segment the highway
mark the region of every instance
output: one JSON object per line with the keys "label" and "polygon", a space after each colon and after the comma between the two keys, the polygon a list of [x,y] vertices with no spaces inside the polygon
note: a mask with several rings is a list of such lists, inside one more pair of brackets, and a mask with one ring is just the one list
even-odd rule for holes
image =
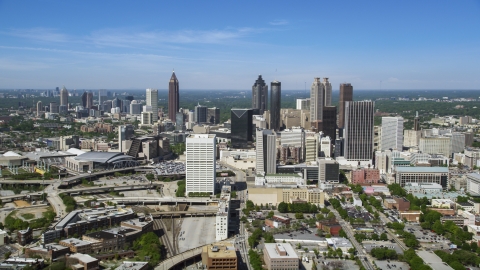
{"label": "highway", "polygon": [[[342,228],[357,251],[357,256],[360,260],[365,268],[368,270],[374,270],[375,268],[373,265],[373,261],[370,255],[368,254],[360,243],[358,243],[354,236],[353,228],[352,228],[350,223],[347,222],[342,219],[337,211],[331,206],[327,207],[334,213],[336,218],[339,222],[342,227]],[[364,259],[366,258],[367,260]]]}

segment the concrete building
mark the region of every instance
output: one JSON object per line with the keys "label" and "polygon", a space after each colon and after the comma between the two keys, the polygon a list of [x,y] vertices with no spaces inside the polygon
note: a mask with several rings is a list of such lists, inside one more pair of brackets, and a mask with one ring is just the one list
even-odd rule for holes
{"label": "concrete building", "polygon": [[480,174],[478,173],[469,173],[471,174],[467,174],[467,187],[466,192],[470,193],[472,195],[476,196],[480,196]]}
{"label": "concrete building", "polygon": [[276,174],[276,139],[277,137],[275,132],[271,130],[261,130],[257,129],[256,134],[256,174]]}
{"label": "concrete building", "polygon": [[114,269],[117,270],[148,270],[149,268],[149,266],[148,262],[132,261],[123,261],[121,265]]}
{"label": "concrete building", "polygon": [[299,269],[299,259],[292,246],[288,243],[265,243],[263,251],[264,257],[264,261],[266,265],[267,270],[288,269]]}
{"label": "concrete building", "polygon": [[322,137],[320,140],[320,156],[323,157],[328,158],[333,157],[331,139],[328,135],[327,137]]}
{"label": "concrete building", "polygon": [[358,184],[362,185],[371,184],[378,184],[380,180],[380,172],[378,169],[370,168],[360,168],[362,169],[357,169],[352,171],[352,175],[351,182],[353,184]]}
{"label": "concrete building", "polygon": [[344,155],[347,160],[352,161],[370,161],[373,157],[373,136],[374,102],[370,101],[348,101],[345,106],[345,127],[344,136],[345,140],[344,147]]}
{"label": "concrete building", "polygon": [[325,87],[323,83],[321,82],[319,77],[315,77],[310,90],[310,120],[311,122],[320,121],[323,119],[323,108],[325,105]]}
{"label": "concrete building", "polygon": [[305,150],[306,154],[305,157],[305,161],[308,162],[316,161],[318,154],[318,143],[317,136],[310,136],[305,138]]}
{"label": "concrete building", "polygon": [[101,261],[87,254],[83,254],[77,253],[78,254],[74,254],[67,256],[66,261],[66,266],[72,269],[81,270],[95,270],[100,269],[99,262]]}
{"label": "concrete building", "polygon": [[305,98],[307,99],[296,99],[296,109],[299,110],[310,110],[310,98]]}
{"label": "concrete building", "polygon": [[60,105],[64,105],[68,107],[68,98],[69,94],[67,89],[66,89],[64,85],[60,91]]}
{"label": "concrete building", "polygon": [[403,142],[403,125],[404,119],[401,117],[382,117],[381,138],[381,150],[386,150],[391,149],[398,150],[402,150]]}
{"label": "concrete building", "polygon": [[216,136],[213,134],[192,134],[186,138],[186,191],[187,197],[190,192],[206,192],[213,195],[216,177]]}
{"label": "concrete building", "polygon": [[207,245],[202,248],[202,253],[201,255],[202,259],[202,263],[207,269],[222,270],[230,269],[228,270],[238,270],[238,263],[236,251],[236,247],[229,242],[220,242],[211,245]]}
{"label": "concrete building", "polygon": [[319,185],[322,183],[339,183],[339,163],[332,159],[321,159],[319,160],[318,175],[319,176],[318,181]]}
{"label": "concrete building", "polygon": [[218,210],[217,210],[215,227],[216,235],[216,241],[224,240],[228,238],[229,230],[229,220],[230,210],[231,190],[231,186],[224,185],[221,190],[220,197],[218,203]]}
{"label": "concrete building", "polygon": [[17,231],[17,241],[20,245],[24,246],[31,242],[33,238],[33,233],[32,229],[28,228],[26,229]]}
{"label": "concrete building", "polygon": [[447,167],[396,167],[396,175],[395,182],[403,187],[407,185],[407,183],[434,183],[442,185],[444,189],[448,188],[449,176],[449,171]]}
{"label": "concrete building", "polygon": [[418,147],[421,136],[421,131],[413,130],[404,130],[404,141],[403,145],[406,147]]}
{"label": "concrete building", "polygon": [[130,114],[133,115],[140,115],[142,112],[142,104],[138,102],[140,101],[134,100],[130,103]]}
{"label": "concrete building", "polygon": [[322,189],[316,188],[309,188],[305,187],[297,188],[275,188],[255,187],[253,188],[249,188],[249,200],[253,200],[254,204],[260,205],[261,204],[265,205],[278,206],[279,203],[283,202],[287,203],[300,202],[311,203],[323,207],[324,205],[325,195]]}
{"label": "concrete building", "polygon": [[435,154],[441,154],[447,156],[447,157],[451,155],[451,138],[449,137],[427,137],[423,138],[420,138],[419,143],[419,149],[422,153]]}
{"label": "concrete building", "polygon": [[32,258],[35,256],[39,256],[43,259],[47,259],[51,261],[55,259],[62,258],[67,254],[70,253],[70,249],[67,247],[61,245],[55,244],[46,244],[48,245],[43,245],[26,248],[25,249],[25,256],[28,258]]}
{"label": "concrete building", "polygon": [[146,89],[146,106],[151,106],[152,115],[152,119],[151,123],[157,123],[158,119],[158,90],[156,89],[152,89],[148,88],[150,89]]}

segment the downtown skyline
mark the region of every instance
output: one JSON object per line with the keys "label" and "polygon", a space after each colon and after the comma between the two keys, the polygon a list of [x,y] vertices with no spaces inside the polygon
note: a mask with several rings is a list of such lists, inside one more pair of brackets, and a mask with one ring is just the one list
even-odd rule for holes
{"label": "downtown skyline", "polygon": [[[184,4],[147,2],[141,6],[135,3],[121,2],[117,5],[107,2],[72,3],[31,1],[27,6],[14,2],[0,2],[0,89],[36,88],[43,89],[64,85],[69,89],[166,89],[173,68],[181,74],[182,89],[249,90],[253,78],[261,74],[266,82],[281,81],[284,90],[304,89],[314,77],[329,77],[334,91],[343,83],[352,83],[356,90],[397,89],[479,89],[480,81],[477,76],[479,69],[476,62],[480,55],[480,37],[475,28],[479,21],[480,5],[478,1],[452,2],[406,2],[398,3],[372,2],[368,5],[351,1],[339,3],[319,3],[313,2],[294,5],[284,2],[201,3],[191,2]],[[322,16],[314,16],[314,10],[321,11]],[[263,16],[252,16],[258,10]],[[19,15],[26,19],[17,20]]]}

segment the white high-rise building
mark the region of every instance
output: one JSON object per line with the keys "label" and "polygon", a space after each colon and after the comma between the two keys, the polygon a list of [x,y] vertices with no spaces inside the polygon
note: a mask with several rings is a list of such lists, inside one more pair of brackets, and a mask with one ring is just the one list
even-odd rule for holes
{"label": "white high-rise building", "polygon": [[256,173],[264,175],[267,174],[276,174],[276,140],[277,136],[273,130],[263,130],[257,129],[256,134]]}
{"label": "white high-rise building", "polygon": [[391,149],[402,150],[403,140],[403,127],[404,119],[401,117],[382,117],[381,136],[381,150],[386,150]]}
{"label": "white high-rise building", "polygon": [[186,138],[186,193],[187,197],[190,192],[205,192],[213,195],[214,191],[216,176],[216,136],[213,134],[192,134]]}
{"label": "white high-rise building", "polygon": [[315,77],[311,87],[310,96],[310,122],[318,121],[322,121],[323,117],[323,112],[325,91],[324,86],[321,82],[319,77]]}
{"label": "white high-rise building", "polygon": [[326,158],[332,157],[332,151],[331,138],[328,136],[327,136],[320,139],[320,150],[323,156],[324,157],[328,157]]}
{"label": "white high-rise building", "polygon": [[331,106],[332,100],[332,88],[331,84],[328,80],[328,78],[323,78],[323,82],[322,83],[324,90],[324,99],[323,97],[324,102],[324,106]]}
{"label": "white high-rise building", "polygon": [[299,110],[310,110],[310,98],[305,98],[307,99],[296,99],[296,109]]}
{"label": "white high-rise building", "polygon": [[146,89],[146,104],[147,106],[151,106],[153,114],[152,117],[152,122],[155,123],[158,121],[158,90],[156,89],[152,89],[148,88],[150,89]]}
{"label": "white high-rise building", "polygon": [[218,208],[216,216],[216,222],[215,226],[216,232],[216,241],[220,241],[228,238],[228,227],[229,219],[230,203],[231,185],[224,185],[221,190],[220,197],[218,203]]}
{"label": "white high-rise building", "polygon": [[305,161],[308,162],[316,161],[318,154],[318,145],[317,136],[310,136],[305,139],[306,143],[305,144],[305,149],[306,154]]}
{"label": "white high-rise building", "polygon": [[419,141],[419,149],[422,153],[435,154],[441,154],[447,157],[451,155],[451,138],[449,137],[427,137],[425,138],[421,138]]}

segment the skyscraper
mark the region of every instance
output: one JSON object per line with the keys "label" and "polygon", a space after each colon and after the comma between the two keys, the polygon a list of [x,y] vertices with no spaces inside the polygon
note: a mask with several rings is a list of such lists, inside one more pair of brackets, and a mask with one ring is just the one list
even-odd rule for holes
{"label": "skyscraper", "polygon": [[216,178],[216,136],[213,134],[191,134],[186,139],[186,161],[185,165],[186,177],[186,194],[187,196],[192,192],[206,192],[214,195],[214,190]]}
{"label": "skyscraper", "polygon": [[310,96],[310,122],[321,121],[322,121],[323,115],[324,99],[325,95],[325,91],[324,86],[321,82],[319,77],[315,77],[311,87]]}
{"label": "skyscraper", "polygon": [[142,104],[137,101],[138,100],[133,100],[130,105],[130,114],[134,115],[138,115],[141,114],[142,110]]}
{"label": "skyscraper", "polygon": [[104,102],[106,101],[108,97],[107,96],[107,91],[104,89],[100,89],[98,93],[98,100],[99,108],[97,109],[102,110],[106,110],[103,107]]}
{"label": "skyscraper", "polygon": [[173,122],[177,121],[176,120],[176,114],[179,110],[180,106],[179,105],[179,82],[176,76],[174,70],[173,72],[169,82],[168,111],[169,119]]}
{"label": "skyscraper", "polygon": [[270,129],[272,129],[276,131],[279,131],[281,126],[281,117],[280,113],[281,107],[281,82],[277,81],[273,81],[272,83],[271,81],[271,93],[270,114]]}
{"label": "skyscraper", "polygon": [[82,106],[85,108],[87,108],[87,93],[85,90],[81,97],[82,102]]}
{"label": "skyscraper", "polygon": [[336,131],[337,125],[336,120],[337,114],[337,110],[336,106],[326,106],[323,108],[322,119],[322,127],[321,131],[327,136],[329,136],[333,143],[335,141],[336,137]]}
{"label": "skyscraper", "polygon": [[199,104],[196,106],[195,107],[195,122],[198,123],[206,123],[207,121],[207,107]]}
{"label": "skyscraper", "polygon": [[349,83],[342,83],[344,84],[340,84],[340,90],[339,109],[338,128],[344,128],[345,122],[345,102],[349,101],[353,101],[353,88],[351,84]]}
{"label": "skyscraper", "polygon": [[118,130],[119,131],[118,136],[119,152],[125,152],[129,149],[125,149],[124,146],[124,141],[129,140],[133,137],[134,133],[134,129],[133,125],[121,125]]}
{"label": "skyscraper", "polygon": [[403,144],[403,125],[404,119],[401,117],[382,117],[381,136],[381,150],[386,150],[390,149],[397,150],[401,151]]}
{"label": "skyscraper", "polygon": [[64,85],[60,91],[60,106],[62,105],[66,105],[68,108],[68,91],[65,87]]}
{"label": "skyscraper", "polygon": [[92,92],[88,92],[86,98],[86,106],[84,106],[84,107],[89,109],[93,107],[93,94]]}
{"label": "skyscraper", "polygon": [[266,85],[264,80],[263,80],[261,75],[260,74],[252,87],[252,108],[254,109],[258,109],[258,114],[263,115],[264,111],[268,110],[267,106],[268,102],[268,85]]}
{"label": "skyscraper", "polygon": [[43,109],[43,105],[42,101],[38,101],[37,104],[37,108],[36,106],[37,112],[37,116],[40,116]]}
{"label": "skyscraper", "polygon": [[249,143],[253,142],[252,134],[253,120],[253,109],[231,109],[231,143],[233,148],[249,148]]}
{"label": "skyscraper", "polygon": [[256,129],[256,173],[265,175],[266,174],[276,174],[276,134],[271,130],[266,130]]}
{"label": "skyscraper", "polygon": [[323,78],[323,82],[322,83],[324,90],[324,99],[323,97],[324,102],[324,106],[331,106],[332,100],[332,88],[331,83],[327,80],[330,78]]}
{"label": "skyscraper", "polygon": [[[152,110],[152,123],[156,123],[158,120],[158,90],[156,89],[152,89],[148,88],[150,89],[146,89],[146,104],[147,106],[151,106]],[[172,121],[175,121],[175,115],[172,117],[174,117]]]}
{"label": "skyscraper", "polygon": [[208,108],[207,111],[207,122],[211,124],[219,124],[220,122],[220,108],[214,107],[212,108]]}
{"label": "skyscraper", "polygon": [[416,111],[416,115],[414,119],[414,129],[415,131],[419,131],[420,129],[420,124],[419,120],[418,111]]}
{"label": "skyscraper", "polygon": [[374,119],[374,102],[370,101],[345,101],[345,127],[344,136],[345,140],[344,147],[344,155],[347,160],[360,161],[367,161],[372,159],[373,155],[373,141]]}

